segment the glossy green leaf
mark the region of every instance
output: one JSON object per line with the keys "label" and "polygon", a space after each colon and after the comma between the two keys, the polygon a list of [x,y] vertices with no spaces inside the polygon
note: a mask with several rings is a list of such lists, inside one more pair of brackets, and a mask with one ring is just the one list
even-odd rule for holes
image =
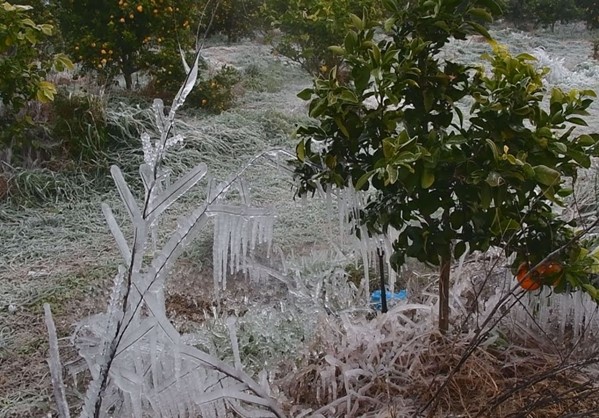
{"label": "glossy green leaf", "polygon": [[482,8],[472,8],[467,12],[472,15],[480,19],[488,22],[492,22],[493,20],[492,16],[491,15],[486,9]]}
{"label": "glossy green leaf", "polygon": [[421,186],[423,189],[427,189],[431,187],[434,183],[435,179],[435,175],[433,171],[429,169],[425,168],[422,174],[421,179]]}
{"label": "glossy green leaf", "polygon": [[376,171],[372,170],[365,173],[356,181],[355,186],[354,186],[356,190],[364,190],[366,185],[367,185],[369,180],[375,172]]}
{"label": "glossy green leaf", "polygon": [[454,249],[454,257],[455,259],[459,259],[466,251],[467,247],[465,242],[463,241],[459,241],[455,244]]}
{"label": "glossy green leaf", "polygon": [[297,97],[303,100],[307,100],[306,101],[311,99],[314,91],[312,88],[306,88],[297,94]]}
{"label": "glossy green leaf", "polygon": [[560,173],[554,169],[548,167],[544,165],[539,165],[534,167],[533,168],[535,173],[535,177],[538,182],[543,185],[549,186],[558,185],[560,182]]}
{"label": "glossy green leaf", "polygon": [[329,46],[328,49],[334,54],[338,55],[342,55],[342,56],[346,54],[346,50],[343,47],[334,45],[335,46]]}
{"label": "glossy green leaf", "polygon": [[304,162],[305,158],[305,144],[303,138],[298,144],[296,147],[296,155],[299,161]]}
{"label": "glossy green leaf", "polygon": [[591,146],[596,144],[596,143],[595,139],[591,136],[587,134],[582,134],[576,139],[576,143],[579,145],[584,146]]}

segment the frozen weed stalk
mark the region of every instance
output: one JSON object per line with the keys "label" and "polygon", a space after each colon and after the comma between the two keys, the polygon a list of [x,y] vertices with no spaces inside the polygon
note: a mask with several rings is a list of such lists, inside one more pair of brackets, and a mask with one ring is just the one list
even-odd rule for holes
{"label": "frozen weed stalk", "polygon": [[[245,257],[257,243],[270,242],[273,218],[268,210],[251,207],[241,179],[243,172],[263,155],[254,156],[245,166],[221,183],[210,182],[206,200],[190,214],[181,217],[176,228],[161,249],[156,249],[155,234],[160,218],[169,207],[207,175],[207,167],[203,162],[169,185],[168,171],[164,163],[165,154],[185,138],[174,133],[175,115],[196,83],[200,55],[199,50],[192,66],[185,65],[187,75],[167,114],[161,100],[155,100],[152,108],[159,137],[154,142],[147,132],[141,136],[145,162],[138,168],[145,192],[140,206],[118,166],[111,167],[112,176],[133,226],[133,238],[130,244],[108,205],[101,205],[104,215],[124,262],[115,277],[107,311],[83,320],[78,325],[72,340],[84,360],[91,375],[80,417],[162,417],[185,416],[222,417],[233,411],[242,416],[284,416],[277,403],[271,396],[266,383],[258,383],[242,370],[238,360],[232,366],[205,352],[186,344],[185,339],[170,323],[166,314],[164,290],[167,274],[185,248],[211,219],[215,218],[215,285],[224,286],[227,266],[231,272],[245,268]],[[58,412],[61,418],[69,417],[55,331],[50,309],[46,304],[46,322],[49,330],[51,351],[50,363]],[[226,204],[223,199],[230,191],[239,191],[241,205]],[[235,332],[230,332],[234,352],[238,352]]]}

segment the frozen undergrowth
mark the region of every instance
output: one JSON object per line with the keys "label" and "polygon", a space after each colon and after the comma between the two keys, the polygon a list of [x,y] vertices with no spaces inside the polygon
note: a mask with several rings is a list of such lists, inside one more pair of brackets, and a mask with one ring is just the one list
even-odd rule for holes
{"label": "frozen undergrowth", "polygon": [[[165,158],[170,149],[178,147],[185,139],[175,128],[175,115],[197,81],[200,54],[198,50],[192,67],[186,67],[187,76],[168,112],[160,99],[155,100],[152,107],[156,130],[154,138],[147,131],[141,134],[144,161],[139,167],[139,175],[144,188],[144,198],[139,203],[120,169],[112,165],[111,173],[133,229],[132,237],[125,236],[109,205],[103,202],[102,211],[123,261],[115,277],[106,313],[94,315],[80,321],[71,340],[88,367],[76,370],[74,374],[87,369],[90,375],[80,416],[97,418],[115,416],[185,416],[224,417],[235,412],[244,416],[254,415],[282,417],[278,404],[271,396],[267,380],[256,381],[243,371],[234,323],[228,322],[230,341],[233,352],[233,366],[197,348],[178,332],[168,319],[165,301],[165,284],[170,271],[177,260],[210,219],[214,219],[213,257],[215,261],[213,270],[215,290],[226,287],[226,276],[246,269],[246,257],[260,244],[271,244],[273,216],[268,209],[250,206],[248,190],[241,178],[246,169],[264,155],[259,154],[223,181],[208,180],[205,198],[192,210],[180,217],[165,243],[158,243],[161,215],[207,175],[207,166],[203,162],[173,180]],[[57,410],[61,418],[70,417],[59,354],[56,332],[49,304],[44,306],[51,347],[50,366]],[[225,198],[236,190],[239,196],[238,203],[232,203]]]}

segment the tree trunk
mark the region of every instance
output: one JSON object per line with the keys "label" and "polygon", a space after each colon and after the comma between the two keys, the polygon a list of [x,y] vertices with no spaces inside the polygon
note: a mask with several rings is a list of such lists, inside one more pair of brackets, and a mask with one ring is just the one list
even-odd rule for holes
{"label": "tree trunk", "polygon": [[439,285],[439,331],[443,334],[447,333],[449,326],[449,287],[450,277],[451,255],[446,257],[442,257],[441,261]]}
{"label": "tree trunk", "polygon": [[129,72],[127,71],[123,73],[125,84],[127,90],[131,90],[132,88],[133,83],[132,80],[132,72]]}

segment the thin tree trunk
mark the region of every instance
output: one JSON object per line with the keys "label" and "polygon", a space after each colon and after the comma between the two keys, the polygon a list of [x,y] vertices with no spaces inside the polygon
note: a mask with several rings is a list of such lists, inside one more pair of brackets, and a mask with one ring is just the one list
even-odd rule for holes
{"label": "thin tree trunk", "polygon": [[126,90],[131,90],[132,88],[133,83],[132,80],[132,73],[130,72],[124,72],[123,76],[124,76],[125,83],[126,87]]}
{"label": "thin tree trunk", "polygon": [[443,334],[447,333],[449,326],[449,288],[450,276],[451,256],[442,257],[440,270],[439,291],[439,331]]}

